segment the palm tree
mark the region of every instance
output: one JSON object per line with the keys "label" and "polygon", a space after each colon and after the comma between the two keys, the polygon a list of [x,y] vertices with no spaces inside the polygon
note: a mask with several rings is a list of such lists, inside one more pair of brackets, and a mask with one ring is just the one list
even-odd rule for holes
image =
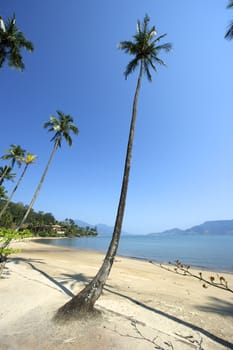
{"label": "palm tree", "polygon": [[21,53],[21,48],[25,48],[27,51],[32,52],[34,48],[32,42],[28,41],[22,32],[20,31],[16,25],[16,19],[14,14],[13,19],[9,18],[5,24],[1,16],[0,18],[0,69],[6,60],[8,60],[8,64],[10,67],[14,67],[22,71],[25,67],[23,61]]}
{"label": "palm tree", "polygon": [[8,166],[3,166],[5,167],[0,167],[0,186],[2,185],[4,180],[9,180],[13,181],[14,177],[15,179],[16,174],[14,173],[12,173],[12,168]]}
{"label": "palm tree", "polygon": [[10,160],[9,166],[5,167],[5,173],[3,172],[0,176],[0,185],[2,184],[6,175],[10,168],[13,169],[13,168],[16,162],[19,168],[20,167],[22,162],[22,158],[25,156],[25,150],[21,148],[21,146],[20,145],[10,144],[11,148],[5,151],[8,152],[0,158],[4,160]]}
{"label": "palm tree", "polygon": [[150,82],[152,79],[150,68],[156,71],[156,64],[160,64],[164,65],[164,62],[158,57],[158,53],[163,50],[168,51],[171,49],[171,44],[168,43],[160,45],[156,45],[166,34],[159,36],[155,39],[156,33],[155,27],[148,28],[150,18],[146,15],[142,23],[138,20],[137,25],[137,32],[133,37],[134,41],[122,41],[118,47],[133,56],[133,58],[127,66],[124,74],[126,79],[138,66],[139,68],[139,73],[137,85],[133,103],[132,115],[125,163],[122,185],[121,191],[112,239],[109,246],[106,256],[100,269],[93,279],[79,294],[75,296],[58,310],[55,319],[66,319],[75,317],[81,314],[85,315],[86,314],[93,311],[95,302],[99,297],[110,272],[116,255],[120,237],[124,213],[125,207],[128,184],[131,162],[134,133],[137,111],[137,106],[140,87],[143,73],[145,73]]}
{"label": "palm tree", "polygon": [[[233,20],[230,24],[226,33],[225,36],[226,39],[231,40],[233,39]],[[229,2],[227,6],[228,10],[229,9],[233,8],[233,1],[231,0],[229,0]]]}
{"label": "palm tree", "polygon": [[22,226],[26,220],[33,206],[40,191],[46,175],[52,160],[58,148],[61,147],[63,137],[70,147],[72,144],[72,139],[70,135],[71,130],[74,134],[78,134],[78,129],[73,123],[73,119],[70,115],[66,115],[60,111],[57,110],[58,118],[51,116],[49,122],[44,123],[44,127],[48,129],[49,132],[55,132],[54,136],[52,137],[51,141],[54,141],[54,145],[50,156],[47,164],[41,178],[38,186],[33,196],[30,204],[20,224],[16,229],[17,232]]}
{"label": "palm tree", "polygon": [[34,163],[34,161],[37,157],[36,155],[32,155],[32,154],[28,152],[26,156],[27,157],[22,158],[22,162],[26,163],[25,164],[24,168],[19,178],[17,183],[14,188],[4,206],[0,212],[0,220],[2,216],[4,214],[6,210],[9,205],[10,201],[11,201],[13,196],[18,188],[24,176],[29,165]]}

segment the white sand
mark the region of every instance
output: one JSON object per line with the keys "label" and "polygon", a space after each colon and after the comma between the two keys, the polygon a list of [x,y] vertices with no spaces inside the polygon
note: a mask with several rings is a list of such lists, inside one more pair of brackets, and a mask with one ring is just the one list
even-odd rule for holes
{"label": "white sand", "polygon": [[[233,349],[233,294],[211,287],[207,289],[202,288],[201,282],[189,277],[184,277],[164,270],[159,266],[142,261],[117,257],[103,294],[96,304],[97,308],[102,311],[102,316],[95,319],[77,321],[63,325],[57,325],[52,320],[55,311],[70,298],[71,293],[75,294],[83,288],[84,284],[94,276],[100,266],[104,255],[97,253],[39,244],[34,241],[27,241],[16,244],[22,248],[22,252],[7,264],[4,279],[0,280],[0,350],[78,350],[109,350],[113,349],[126,350],[172,349],[176,350],[197,349],[208,349],[212,350]],[[233,288],[233,274],[224,274],[229,283]],[[205,271],[203,275],[207,277],[213,274]]]}

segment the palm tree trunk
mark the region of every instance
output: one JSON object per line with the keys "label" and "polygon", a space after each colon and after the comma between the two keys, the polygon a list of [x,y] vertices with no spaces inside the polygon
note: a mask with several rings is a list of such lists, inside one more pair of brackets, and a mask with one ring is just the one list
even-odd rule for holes
{"label": "palm tree trunk", "polygon": [[54,145],[53,149],[47,164],[45,169],[42,175],[41,179],[37,188],[34,194],[27,210],[21,222],[16,229],[16,233],[20,229],[26,220],[36,200],[38,196],[44,181],[46,175],[52,160],[56,151],[58,146],[58,142],[57,141]]}
{"label": "palm tree trunk", "polygon": [[132,152],[134,137],[137,110],[138,98],[141,85],[142,76],[143,72],[142,63],[141,64],[137,85],[134,98],[131,122],[126,156],[121,191],[115,223],[113,234],[106,256],[100,269],[93,279],[81,292],[60,308],[55,315],[55,319],[60,320],[60,319],[64,320],[81,316],[93,311],[95,303],[101,294],[106,281],[110,273],[118,247],[120,238],[125,207],[128,185],[131,164]]}
{"label": "palm tree trunk", "polygon": [[0,213],[0,219],[5,212],[14,194],[18,188],[22,180],[22,178],[23,178],[29,164],[28,162],[27,165],[26,163],[23,171],[16,185],[11,193],[11,194],[8,199],[6,203],[2,209]]}

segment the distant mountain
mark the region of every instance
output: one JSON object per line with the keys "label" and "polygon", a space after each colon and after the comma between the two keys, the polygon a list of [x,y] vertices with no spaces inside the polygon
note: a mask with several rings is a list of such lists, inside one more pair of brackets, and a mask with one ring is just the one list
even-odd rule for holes
{"label": "distant mountain", "polygon": [[154,235],[152,236],[159,235],[172,235],[183,234],[185,231],[178,228],[174,228],[172,229],[166,230],[161,232],[155,233],[151,233],[148,235]]}
{"label": "distant mountain", "polygon": [[104,224],[98,224],[96,225],[97,227],[97,233],[98,231],[99,235],[104,236],[108,236],[112,235],[114,229],[115,228]]}
{"label": "distant mountain", "polygon": [[76,225],[80,226],[81,227],[87,227],[94,228],[95,226],[81,220],[74,220]]}
{"label": "distant mountain", "polygon": [[182,230],[178,228],[176,228],[168,230],[158,233],[154,233],[148,234],[153,236],[160,235],[182,235],[187,234],[208,235],[215,235],[219,234],[223,235],[228,234],[233,234],[233,220],[217,220],[215,221],[209,221],[202,223],[204,224],[194,226],[185,230]]}
{"label": "distant mountain", "polygon": [[112,235],[113,229],[113,227],[103,224],[99,224],[93,225],[88,223],[81,220],[75,220],[75,222],[78,226],[83,227],[88,227],[92,228],[96,227],[97,229],[98,234],[101,236],[108,236]]}
{"label": "distant mountain", "polygon": [[210,234],[214,235],[219,234],[233,234],[233,220],[218,220],[216,221],[208,221],[200,225],[194,226],[187,230],[185,231],[188,233],[206,234]]}
{"label": "distant mountain", "polygon": [[[93,225],[88,223],[81,220],[75,220],[75,222],[78,226],[83,227],[88,227],[92,228],[96,227],[97,229],[98,234],[101,236],[111,236],[113,232],[114,228],[114,227],[106,225],[107,224],[99,224]],[[122,231],[122,235],[127,234],[126,232]]]}

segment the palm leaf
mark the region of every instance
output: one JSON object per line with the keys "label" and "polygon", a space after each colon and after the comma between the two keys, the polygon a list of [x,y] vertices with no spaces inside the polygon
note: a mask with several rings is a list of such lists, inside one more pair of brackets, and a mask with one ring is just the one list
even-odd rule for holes
{"label": "palm leaf", "polygon": [[232,0],[228,2],[230,3],[227,5],[228,10],[229,8],[233,8],[233,1]]}
{"label": "palm leaf", "polygon": [[233,21],[232,21],[228,28],[228,29],[224,37],[224,38],[228,40],[232,40],[233,38]]}
{"label": "palm leaf", "polygon": [[126,80],[128,76],[128,75],[132,73],[135,70],[139,63],[139,60],[140,59],[136,58],[134,59],[127,64],[129,65],[127,65],[124,73]]}

